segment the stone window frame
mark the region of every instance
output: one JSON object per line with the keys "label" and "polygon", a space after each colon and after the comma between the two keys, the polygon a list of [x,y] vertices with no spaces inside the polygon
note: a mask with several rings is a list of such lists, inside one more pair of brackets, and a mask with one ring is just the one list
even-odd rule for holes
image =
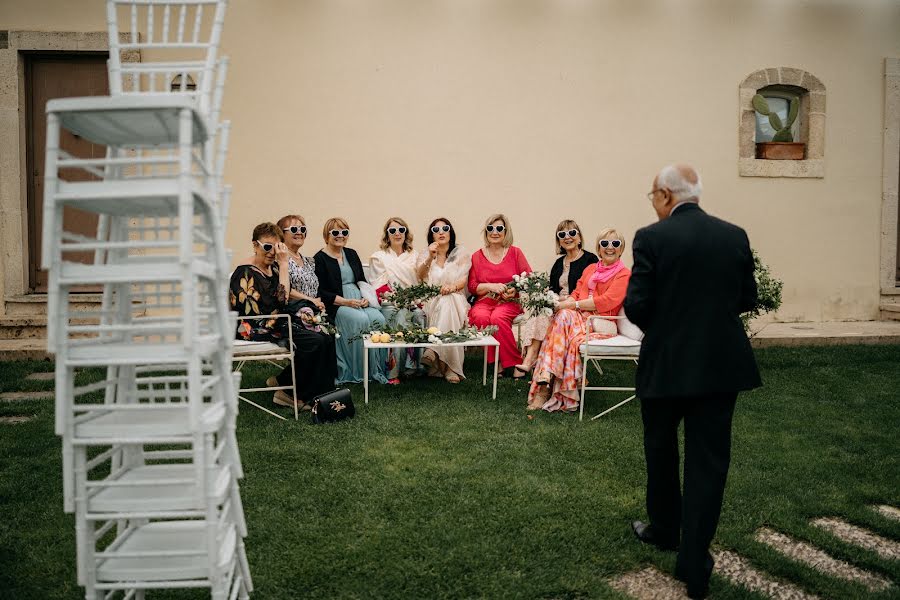
{"label": "stone window frame", "polygon": [[[771,67],[758,70],[747,76],[739,86],[740,113],[739,130],[739,175],[749,177],[824,178],[825,109],[825,86],[816,76],[804,70],[790,67]],[[806,143],[806,158],[802,160],[775,160],[757,159],[755,146],[756,114],[751,102],[754,95],[764,88],[773,85],[786,85],[800,88],[804,91],[800,99],[800,139]]]}
{"label": "stone window frame", "polygon": [[[4,300],[28,295],[28,224],[27,205],[26,130],[25,54],[32,52],[109,52],[108,32],[98,32],[9,30],[0,32],[0,182],[0,214],[7,218],[0,218],[0,234],[2,258],[0,289],[0,299]],[[122,62],[141,62],[140,51],[128,50],[121,53]],[[130,40],[130,32],[120,32],[119,37],[123,44]]]}

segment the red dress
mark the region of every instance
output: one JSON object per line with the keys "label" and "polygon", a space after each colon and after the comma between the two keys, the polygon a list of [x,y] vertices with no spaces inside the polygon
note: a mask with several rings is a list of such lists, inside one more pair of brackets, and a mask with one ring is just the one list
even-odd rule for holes
{"label": "red dress", "polygon": [[[487,296],[482,296],[475,303],[469,312],[469,322],[473,325],[480,327],[495,325],[499,328],[494,336],[500,344],[499,352],[501,367],[507,368],[520,364],[522,360],[511,327],[513,319],[523,311],[517,301],[502,302]],[[507,284],[512,282],[514,275],[533,271],[519,247],[511,246],[499,264],[495,264],[488,260],[481,249],[472,255],[472,266],[469,273],[468,289],[471,294],[476,294],[477,286],[482,283],[498,283]],[[489,361],[493,362],[493,353],[489,353]]]}

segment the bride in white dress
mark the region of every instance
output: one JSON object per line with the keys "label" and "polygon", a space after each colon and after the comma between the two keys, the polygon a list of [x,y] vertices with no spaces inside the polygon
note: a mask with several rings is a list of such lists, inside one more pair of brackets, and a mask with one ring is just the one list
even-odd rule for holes
{"label": "bride in white dress", "polygon": [[[467,317],[469,306],[466,295],[468,275],[471,264],[471,255],[462,247],[456,245],[456,236],[450,221],[445,218],[437,218],[430,224],[428,232],[429,247],[419,255],[418,275],[424,282],[441,287],[441,295],[428,301],[424,306],[429,326],[435,326],[443,332],[456,331],[467,325]],[[424,351],[421,362],[428,366],[430,375],[443,377],[451,383],[458,383],[463,376],[463,365],[464,349],[460,347],[438,347]]]}

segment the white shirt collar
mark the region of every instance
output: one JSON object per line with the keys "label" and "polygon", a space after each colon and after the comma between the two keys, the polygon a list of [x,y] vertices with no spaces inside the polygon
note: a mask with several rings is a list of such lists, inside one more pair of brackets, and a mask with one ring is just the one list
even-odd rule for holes
{"label": "white shirt collar", "polygon": [[681,201],[674,206],[670,212],[670,216],[680,207],[684,205],[693,203],[695,202],[689,201]]}

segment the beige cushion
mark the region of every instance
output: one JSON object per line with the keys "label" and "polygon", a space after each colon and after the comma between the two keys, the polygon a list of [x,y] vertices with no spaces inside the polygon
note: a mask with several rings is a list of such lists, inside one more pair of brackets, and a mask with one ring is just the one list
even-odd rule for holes
{"label": "beige cushion", "polygon": [[618,333],[626,337],[639,341],[643,339],[644,335],[641,329],[632,323],[625,314],[624,308],[620,308],[618,314],[621,318],[617,320]]}
{"label": "beige cushion", "polygon": [[591,318],[594,333],[597,333],[611,336],[615,336],[618,332],[616,324],[614,320],[598,318]]}
{"label": "beige cushion", "polygon": [[617,335],[608,339],[592,340],[587,343],[580,346],[580,351],[582,354],[587,352],[588,356],[620,355],[629,356],[637,356],[640,350],[641,343],[633,339],[621,335]]}

